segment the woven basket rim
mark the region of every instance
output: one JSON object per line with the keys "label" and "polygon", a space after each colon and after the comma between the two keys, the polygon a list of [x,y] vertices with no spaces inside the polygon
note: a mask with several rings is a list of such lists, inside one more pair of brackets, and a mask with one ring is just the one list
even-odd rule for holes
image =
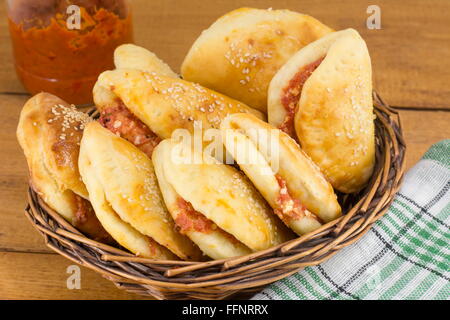
{"label": "woven basket rim", "polygon": [[[387,105],[378,94],[374,93],[376,136],[376,164],[374,173],[367,187],[357,194],[340,196],[341,205],[345,208],[343,216],[322,226],[313,232],[268,249],[240,257],[202,262],[152,260],[135,256],[129,252],[91,240],[79,232],[46,204],[30,186],[28,192],[28,205],[24,212],[32,224],[43,236],[48,247],[76,263],[98,272],[104,277],[112,281],[119,287],[138,294],[149,295],[159,299],[223,299],[239,293],[243,294],[255,292],[268,284],[288,276],[307,266],[312,266],[323,262],[345,247],[355,242],[363,236],[379,218],[385,214],[401,184],[405,170],[405,158],[406,146],[402,134],[402,127],[398,112]],[[96,113],[93,108],[90,113]]]}

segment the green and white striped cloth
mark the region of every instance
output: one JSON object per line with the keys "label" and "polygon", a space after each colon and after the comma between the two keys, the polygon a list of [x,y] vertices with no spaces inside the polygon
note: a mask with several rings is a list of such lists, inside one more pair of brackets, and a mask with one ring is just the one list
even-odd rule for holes
{"label": "green and white striped cloth", "polygon": [[289,300],[294,299],[430,299],[449,300],[450,296],[450,140],[444,140],[432,146],[419,163],[407,172],[401,189],[388,212],[374,224],[373,228],[356,243],[345,248],[327,261],[318,266],[308,267],[296,274],[273,284],[252,298],[255,299]]}

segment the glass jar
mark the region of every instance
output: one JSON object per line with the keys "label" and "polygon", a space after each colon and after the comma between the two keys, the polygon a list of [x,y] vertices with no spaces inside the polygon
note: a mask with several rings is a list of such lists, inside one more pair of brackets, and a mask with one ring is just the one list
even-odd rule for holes
{"label": "glass jar", "polygon": [[129,0],[8,0],[8,17],[16,70],[20,80],[28,91],[33,94],[43,91],[54,94],[67,101],[74,104],[84,104],[92,102],[92,89],[100,72],[114,68],[113,53],[117,46],[134,41]]}

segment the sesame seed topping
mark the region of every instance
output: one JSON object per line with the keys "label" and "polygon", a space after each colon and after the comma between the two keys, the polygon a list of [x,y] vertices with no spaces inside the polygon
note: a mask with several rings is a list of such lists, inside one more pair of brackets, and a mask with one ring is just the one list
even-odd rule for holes
{"label": "sesame seed topping", "polygon": [[[78,111],[74,105],[67,106],[60,104],[52,106],[51,113],[54,117],[47,120],[47,123],[51,124],[59,119],[61,126],[61,131],[64,132],[67,130],[72,129],[76,131],[83,130],[87,123],[92,121],[91,117],[85,113]],[[64,141],[67,137],[65,133],[62,133],[59,138]],[[69,136],[73,136],[72,132]]]}
{"label": "sesame seed topping", "polygon": [[118,120],[116,120],[113,125],[113,126],[115,129],[119,128],[122,124],[122,122]]}

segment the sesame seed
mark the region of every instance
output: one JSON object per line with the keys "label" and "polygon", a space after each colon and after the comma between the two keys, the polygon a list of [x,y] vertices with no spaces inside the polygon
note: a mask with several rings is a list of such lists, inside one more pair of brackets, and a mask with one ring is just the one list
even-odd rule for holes
{"label": "sesame seed", "polygon": [[116,120],[113,125],[113,126],[115,129],[119,128],[122,124],[122,122],[118,120]]}

